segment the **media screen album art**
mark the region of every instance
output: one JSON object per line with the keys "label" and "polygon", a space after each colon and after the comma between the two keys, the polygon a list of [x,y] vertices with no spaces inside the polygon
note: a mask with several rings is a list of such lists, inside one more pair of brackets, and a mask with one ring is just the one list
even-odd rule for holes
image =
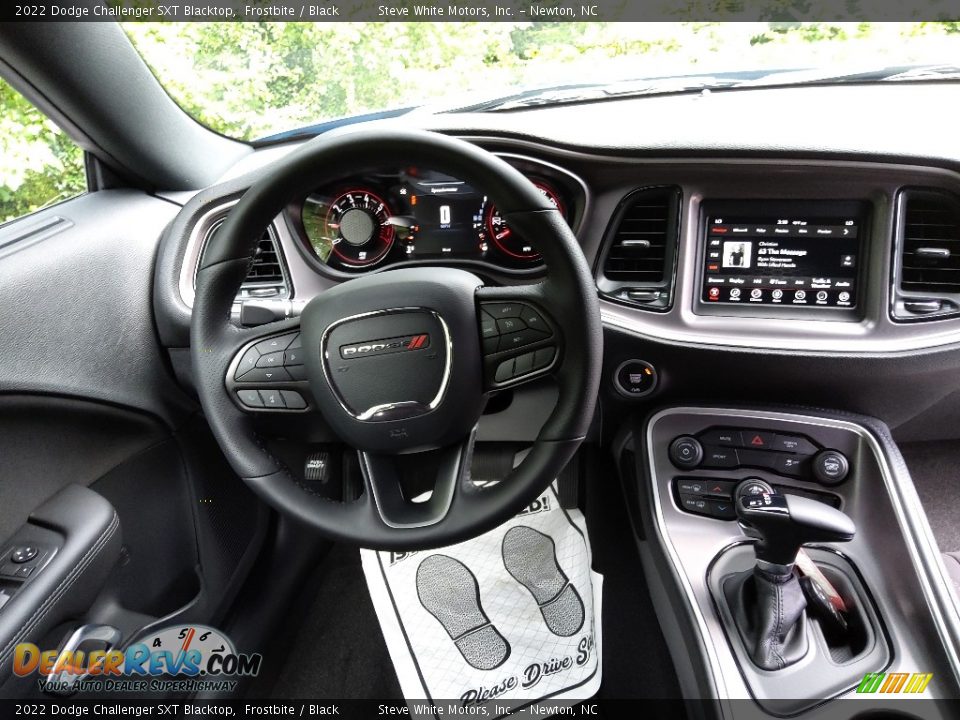
{"label": "media screen album art", "polygon": [[406,701],[412,708],[417,701],[456,703],[459,707],[484,708],[491,719],[541,700],[571,704],[591,698],[600,688],[600,620],[602,577],[591,570],[591,553],[581,512],[562,508],[552,488],[547,490],[517,516],[480,537],[438,550],[403,553],[361,550],[363,569],[379,621]]}

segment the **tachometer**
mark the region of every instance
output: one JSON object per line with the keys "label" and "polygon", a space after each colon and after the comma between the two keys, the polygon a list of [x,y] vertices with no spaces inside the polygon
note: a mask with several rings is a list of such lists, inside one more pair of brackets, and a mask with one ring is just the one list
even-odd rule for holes
{"label": "tachometer", "polygon": [[[494,205],[490,204],[487,209],[484,225],[490,239],[499,250],[514,258],[526,261],[532,261],[540,259],[541,255],[528,241],[518,236],[503,219]],[[542,182],[534,179],[533,183],[548,200],[566,217],[566,210],[559,196],[553,188]]]}
{"label": "tachometer", "polygon": [[393,213],[384,200],[368,189],[361,188],[343,191],[331,200],[318,195],[309,195],[304,204],[302,214],[304,228],[315,251],[322,260],[328,261],[331,254],[343,264],[354,267],[364,267],[372,265],[384,258],[393,244],[395,235],[394,228],[387,221]]}

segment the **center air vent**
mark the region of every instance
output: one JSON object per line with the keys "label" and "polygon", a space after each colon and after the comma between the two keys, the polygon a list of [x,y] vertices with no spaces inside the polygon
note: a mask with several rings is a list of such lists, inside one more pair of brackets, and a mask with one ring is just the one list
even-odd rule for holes
{"label": "center air vent", "polygon": [[602,295],[614,299],[653,310],[663,311],[670,308],[672,301],[672,291],[679,226],[680,189],[672,186],[640,189],[630,194],[621,203],[607,232],[601,254],[597,284]]}
{"label": "center air vent", "polygon": [[898,319],[916,319],[953,313],[960,309],[960,198],[944,191],[911,189],[902,191],[900,201],[900,225],[898,229],[896,274],[897,284],[894,295],[894,317]]}

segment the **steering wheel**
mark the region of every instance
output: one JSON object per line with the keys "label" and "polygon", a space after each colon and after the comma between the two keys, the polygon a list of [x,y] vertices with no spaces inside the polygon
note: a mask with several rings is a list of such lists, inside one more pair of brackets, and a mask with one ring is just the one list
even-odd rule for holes
{"label": "steering wheel", "polygon": [[[235,472],[268,504],[336,540],[377,549],[424,549],[456,543],[494,528],[536,498],[569,462],[588,431],[597,400],[602,352],[602,335],[597,295],[590,270],[576,239],[559,212],[520,172],[490,153],[464,141],[425,131],[369,129],[330,133],[309,142],[276,164],[276,169],[246,190],[206,249],[197,276],[191,331],[191,354],[199,398],[214,435]],[[512,229],[535,243],[547,266],[546,278],[537,284],[506,287],[485,286],[475,274],[454,268],[422,267],[387,270],[350,280],[318,295],[304,306],[300,317],[244,329],[230,321],[231,306],[252,262],[262,231],[299,194],[361,169],[412,164],[447,173],[487,192]],[[343,441],[357,450],[365,488],[358,499],[340,502],[315,494],[269,451],[257,430],[257,414],[318,411]],[[475,429],[490,394],[550,374],[558,381],[558,402],[525,458],[501,481],[481,488],[469,478]],[[411,497],[410,476],[431,472],[434,488],[426,502]],[[303,363],[268,379],[262,365],[282,360]],[[282,407],[285,397],[301,409],[271,409],[272,398]]]}

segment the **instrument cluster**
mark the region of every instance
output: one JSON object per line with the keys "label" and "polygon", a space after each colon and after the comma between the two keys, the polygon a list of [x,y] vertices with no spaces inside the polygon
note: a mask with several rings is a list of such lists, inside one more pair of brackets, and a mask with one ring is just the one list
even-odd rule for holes
{"label": "instrument cluster", "polygon": [[[310,255],[326,267],[354,274],[398,263],[479,263],[509,270],[535,270],[542,266],[542,257],[535,243],[515,232],[502,217],[486,193],[450,176],[414,167],[377,173],[369,173],[317,189],[289,206],[288,215]],[[561,181],[528,174],[530,179],[572,225],[574,209],[582,201]]]}

